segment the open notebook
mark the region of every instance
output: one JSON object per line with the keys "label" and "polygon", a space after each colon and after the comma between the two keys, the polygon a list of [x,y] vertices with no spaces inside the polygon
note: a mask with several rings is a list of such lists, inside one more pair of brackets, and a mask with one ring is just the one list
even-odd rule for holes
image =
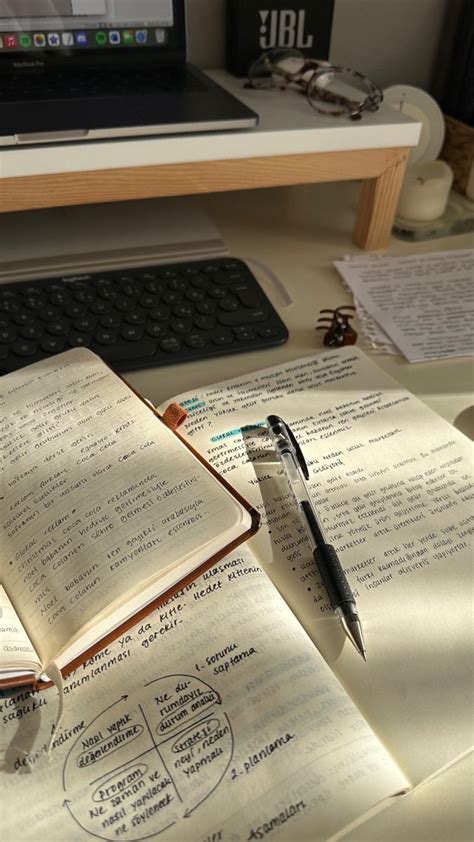
{"label": "open notebook", "polygon": [[93,353],[85,349],[72,350],[3,377],[0,384],[1,421],[0,526],[0,686],[37,682],[52,662],[65,673],[138,620],[181,583],[187,581],[253,533],[258,519],[241,497],[178,434],[167,427],[155,411]]}

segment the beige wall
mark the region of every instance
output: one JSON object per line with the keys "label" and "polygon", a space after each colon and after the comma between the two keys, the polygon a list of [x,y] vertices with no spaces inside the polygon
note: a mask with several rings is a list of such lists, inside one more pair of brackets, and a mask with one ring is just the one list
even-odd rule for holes
{"label": "beige wall", "polygon": [[[448,26],[451,17],[456,16],[460,0],[335,0],[330,59],[336,64],[345,64],[366,74],[383,87],[401,82],[430,90],[434,73],[442,34]],[[201,67],[223,67],[225,59],[225,0],[187,0],[189,60]],[[271,0],[264,5],[271,7]]]}

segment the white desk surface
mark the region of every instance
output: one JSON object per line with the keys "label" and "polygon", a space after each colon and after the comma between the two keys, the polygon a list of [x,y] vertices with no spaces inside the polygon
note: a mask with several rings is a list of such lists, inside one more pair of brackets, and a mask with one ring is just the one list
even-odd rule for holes
{"label": "white desk surface", "polygon": [[[322,332],[315,333],[314,326],[320,307],[332,307],[351,302],[351,297],[344,289],[331,262],[347,253],[363,253],[351,243],[351,232],[358,194],[356,183],[338,183],[204,196],[199,199],[234,256],[256,258],[275,272],[293,299],[291,306],[281,307],[277,295],[270,295],[290,331],[288,344],[269,350],[144,372],[126,374],[130,382],[156,403],[186,390],[317,352],[322,348]],[[474,839],[474,814],[472,802],[474,787],[474,758],[464,759],[418,791],[375,816],[345,837],[348,842],[470,842]],[[389,373],[450,422],[463,410],[474,404],[472,359],[459,359],[410,365],[402,358],[376,352],[371,357]],[[413,245],[393,239],[386,253],[397,254],[459,248],[473,245],[471,237],[464,235]]]}
{"label": "white desk surface", "polygon": [[[347,253],[361,253],[352,243],[350,234],[357,201],[357,184],[345,182],[210,195],[189,199],[205,209],[218,229],[233,256],[257,259],[278,276],[292,299],[292,303],[284,308],[261,273],[257,273],[290,330],[289,343],[273,349],[127,374],[127,380],[156,404],[183,391],[317,352],[322,349],[322,333],[313,331],[320,308],[338,306],[351,301],[331,262]],[[472,794],[474,790],[474,769],[472,758],[465,758],[436,779],[372,818],[345,837],[352,842],[469,842],[474,838]],[[464,409],[473,404],[473,365],[470,359],[452,359],[439,362],[408,364],[403,358],[375,352],[372,359],[450,422]],[[415,245],[393,239],[387,252],[395,255],[472,246],[472,237],[463,235]],[[140,225],[136,202],[128,222],[131,227]],[[117,245],[121,239],[117,230]],[[361,340],[360,347],[368,348]]]}
{"label": "white desk surface", "polygon": [[312,110],[304,96],[295,91],[260,91],[243,89],[243,79],[237,79],[223,70],[209,71],[209,75],[260,115],[260,124],[255,129],[227,132],[212,132],[82,143],[71,143],[48,145],[41,147],[9,147],[0,151],[0,179],[27,176],[144,166],[279,155],[415,146],[418,142],[421,125],[388,105],[383,105],[376,113],[364,115],[360,122],[321,116]]}

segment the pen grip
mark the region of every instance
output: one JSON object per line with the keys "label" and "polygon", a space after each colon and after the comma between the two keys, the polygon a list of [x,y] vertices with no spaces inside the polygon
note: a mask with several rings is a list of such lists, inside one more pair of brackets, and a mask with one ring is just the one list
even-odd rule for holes
{"label": "pen grip", "polygon": [[338,607],[345,602],[355,602],[354,598],[336,551],[332,545],[324,544],[313,550],[313,555],[333,609]]}

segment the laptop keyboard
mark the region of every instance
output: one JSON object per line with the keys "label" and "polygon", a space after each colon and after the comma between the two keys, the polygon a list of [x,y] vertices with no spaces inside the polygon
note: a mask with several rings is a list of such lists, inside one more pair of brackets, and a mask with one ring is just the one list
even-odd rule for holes
{"label": "laptop keyboard", "polygon": [[283,343],[288,339],[288,331],[250,270],[243,261],[230,257],[68,277],[0,284],[0,374],[7,373],[73,347],[88,347],[121,372],[256,350]]}
{"label": "laptop keyboard", "polygon": [[138,93],[142,95],[178,91],[198,91],[206,88],[202,82],[184,68],[139,68],[135,67],[109,71],[104,68],[90,68],[86,71],[44,71],[36,72],[22,71],[0,80],[0,101],[7,102],[27,100],[43,100],[74,97],[74,98],[131,95]]}

